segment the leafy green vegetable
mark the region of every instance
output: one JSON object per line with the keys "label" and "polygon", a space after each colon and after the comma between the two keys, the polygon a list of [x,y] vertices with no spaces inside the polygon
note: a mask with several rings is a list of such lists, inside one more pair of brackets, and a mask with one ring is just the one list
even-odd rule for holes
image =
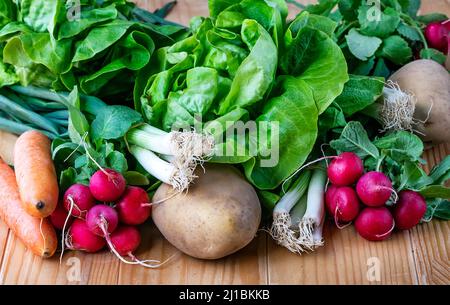
{"label": "leafy green vegetable", "polygon": [[113,20],[117,18],[118,12],[114,5],[110,5],[103,8],[98,8],[86,10],[81,11],[80,19],[75,22],[73,21],[67,20],[62,23],[59,29],[58,36],[59,40],[66,38],[70,38],[75,36],[90,28],[94,25],[102,23]]}
{"label": "leafy green vegetable", "polygon": [[11,22],[15,19],[16,9],[16,4],[11,0],[5,0],[1,2],[0,3],[0,27],[2,27],[10,23]]}
{"label": "leafy green vegetable", "polygon": [[[0,81],[0,86],[18,82],[25,86],[30,85],[49,88],[59,91],[71,91],[76,85],[82,93],[95,94],[102,97],[128,99],[135,84],[134,80],[139,70],[148,65],[156,44],[160,47],[166,46],[186,33],[183,27],[167,23],[158,16],[153,23],[147,23],[148,17],[153,15],[148,12],[141,20],[136,17],[135,13],[139,14],[143,12],[128,1],[89,1],[81,3],[79,16],[69,16],[74,8],[64,0],[22,0],[18,6],[9,0],[1,3],[0,10],[0,41],[6,41],[0,48],[3,53],[3,62],[11,66],[7,70],[11,76]],[[1,20],[9,20],[4,25]],[[108,84],[111,88],[105,89]],[[73,21],[70,17],[77,18]]]}
{"label": "leafy green vegetable", "polygon": [[[249,106],[262,99],[269,88],[274,79],[277,60],[277,50],[275,45],[271,38],[264,28],[256,22],[251,20],[245,20],[242,24],[241,34],[243,41],[251,51],[247,57],[242,62],[238,69],[231,85],[230,91],[220,106],[218,114],[222,115],[237,107],[244,107]],[[259,60],[264,56],[264,61]],[[242,86],[243,83],[248,85]]]}
{"label": "leafy green vegetable", "polygon": [[[333,39],[336,23],[327,17],[314,15],[308,12],[301,13],[290,24],[286,22],[287,10],[285,2],[280,0],[234,1],[217,1],[209,1],[212,18],[196,18],[191,21],[192,34],[169,47],[157,50],[150,66],[139,80],[139,95],[135,94],[135,105],[147,122],[167,130],[174,128],[191,128],[197,121],[196,116],[207,122],[204,127],[216,137],[216,153],[210,161],[225,163],[242,163],[246,177],[259,189],[275,189],[304,162],[313,149],[318,133],[318,116],[324,112],[342,92],[345,84],[348,80],[347,67],[344,55]],[[232,122],[240,121],[244,128],[240,135],[224,139],[224,135],[233,127],[226,127],[226,121]],[[276,165],[265,166],[265,162],[270,162],[270,152],[278,146],[282,147]],[[250,119],[256,122],[255,133],[245,130],[245,125]],[[261,126],[268,122],[274,122],[279,125]],[[272,138],[279,130],[279,139]],[[223,155],[226,150],[234,152]],[[245,144],[240,138],[248,139]]]}
{"label": "leafy green vegetable", "polygon": [[420,53],[422,58],[431,59],[441,62],[443,57],[428,47],[422,30],[428,23],[446,20],[447,16],[440,14],[432,14],[424,16],[417,16],[420,5],[420,0],[389,0],[373,1],[351,0],[322,0],[318,4],[306,6],[308,11],[332,18],[338,22],[335,34],[335,39],[344,52],[349,66],[349,70],[352,74],[388,77],[396,70],[413,59],[412,54]]}
{"label": "leafy green vegetable", "polygon": [[[247,178],[261,189],[272,189],[277,186],[298,168],[298,164],[302,164],[306,159],[312,150],[317,136],[317,110],[314,100],[313,93],[306,82],[300,79],[291,77],[287,77],[281,81],[280,88],[280,95],[268,101],[263,110],[262,115],[258,117],[256,121],[273,122],[280,122],[278,146],[281,148],[278,163],[274,166],[264,166],[263,160],[268,159],[263,153],[271,148],[269,147],[259,147],[261,155],[256,158],[251,159],[244,164],[245,171]],[[276,145],[272,140],[269,145]],[[262,140],[260,144],[266,144]]]}

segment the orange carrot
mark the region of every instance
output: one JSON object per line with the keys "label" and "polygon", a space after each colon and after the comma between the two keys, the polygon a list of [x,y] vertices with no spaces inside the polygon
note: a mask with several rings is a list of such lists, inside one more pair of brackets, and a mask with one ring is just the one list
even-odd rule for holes
{"label": "orange carrot", "polygon": [[0,217],[19,239],[36,255],[46,258],[52,256],[55,252],[57,248],[57,238],[56,233],[53,227],[47,219],[41,219],[31,216],[25,211],[21,202],[15,175],[13,170],[0,158]]}
{"label": "orange carrot", "polygon": [[55,168],[51,156],[50,140],[40,132],[32,130],[24,133],[19,137],[16,143],[14,153],[14,162],[16,177],[21,199],[25,209],[30,215],[41,218],[49,216],[56,208],[59,194],[57,178]]}

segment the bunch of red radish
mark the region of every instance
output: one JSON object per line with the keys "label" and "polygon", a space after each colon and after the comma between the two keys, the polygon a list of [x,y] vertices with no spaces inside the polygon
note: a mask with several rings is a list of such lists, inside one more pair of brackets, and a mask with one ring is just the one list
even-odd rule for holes
{"label": "bunch of red radish", "polygon": [[[344,152],[332,160],[327,169],[328,178],[330,182],[325,195],[325,200],[328,213],[333,218],[336,225],[341,228],[355,220],[355,227],[360,236],[371,241],[380,241],[389,238],[395,228],[403,230],[409,229],[417,225],[423,217],[427,208],[425,200],[419,193],[407,190],[401,192],[397,195],[390,180],[384,173],[375,171],[364,173],[363,161],[355,154],[351,152]],[[387,205],[388,201],[391,205]]]}
{"label": "bunch of red radish", "polygon": [[[136,226],[145,222],[151,214],[151,206],[147,192],[142,188],[131,186],[127,186],[124,177],[116,171],[111,169],[101,169],[92,176],[88,186],[81,184],[75,184],[68,188],[64,195],[63,200],[49,218],[56,229],[62,230],[64,243],[67,248],[92,253],[99,251],[108,245],[111,251],[124,261],[123,257],[131,258],[132,262],[125,261],[131,263],[145,263],[138,260],[133,253],[138,247],[141,241],[141,234]],[[65,236],[64,232],[65,226],[70,226]]]}

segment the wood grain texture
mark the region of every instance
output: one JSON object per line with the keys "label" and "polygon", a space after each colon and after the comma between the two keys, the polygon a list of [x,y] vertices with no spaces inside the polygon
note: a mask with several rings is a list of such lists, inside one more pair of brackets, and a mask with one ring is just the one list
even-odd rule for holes
{"label": "wood grain texture", "polygon": [[[432,222],[415,227],[410,231],[419,284],[450,284],[450,262],[449,258],[450,244],[450,227],[448,221],[433,220]],[[424,157],[428,163],[425,169],[428,171],[445,157],[450,154],[450,142],[426,151]]]}
{"label": "wood grain texture", "polygon": [[167,242],[161,235],[153,224],[146,224],[141,230],[143,237],[143,242],[140,248],[136,254],[141,260],[146,259],[157,259],[162,261],[174,255],[172,259],[160,269],[154,270],[150,270],[140,267],[121,264],[119,279],[119,284],[141,284],[145,283],[172,284],[259,284],[266,283],[267,276],[266,247],[266,237],[263,233],[255,239],[249,246],[238,252],[223,259],[209,261],[196,259],[183,254]]}
{"label": "wood grain texture", "polygon": [[[0,284],[185,284],[374,284],[450,284],[450,264],[449,259],[450,235],[449,222],[437,221],[421,225],[407,232],[397,232],[387,241],[376,243],[366,241],[358,236],[352,226],[340,231],[328,221],[324,233],[326,245],[313,254],[297,256],[278,246],[264,233],[260,233],[250,245],[237,253],[221,260],[211,261],[197,260],[182,254],[167,242],[151,222],[140,229],[143,234],[143,242],[136,254],[140,259],[158,259],[163,260],[175,254],[172,260],[160,269],[153,270],[121,263],[110,253],[106,251],[98,254],[85,254],[78,252],[66,252],[61,265],[58,257],[46,260],[35,257],[11,234],[4,224],[0,221]],[[191,16],[208,14],[207,0],[180,0],[167,19],[188,25]],[[436,11],[450,14],[450,0],[423,0],[421,12],[426,13]],[[450,153],[450,143],[427,151],[423,157],[429,162],[427,170]],[[10,160],[15,137],[0,131],[0,156]],[[142,7],[153,10],[168,2],[168,0],[138,0],[137,3]],[[368,273],[373,262],[380,264],[379,282],[376,277],[369,280]],[[291,16],[298,11],[291,5]],[[308,3],[316,2],[313,0],[305,0],[299,2]]]}
{"label": "wood grain texture", "polygon": [[[415,267],[413,257],[410,251],[411,245],[408,232],[394,234],[393,237],[381,243],[375,243],[367,241],[358,236],[353,226],[340,230],[335,227],[333,223],[328,222],[324,229],[325,246],[312,253],[299,256],[291,253],[285,249],[278,246],[273,242],[269,243],[268,259],[269,269],[269,284],[380,284],[417,284]],[[379,279],[370,272],[374,260],[380,265]]]}

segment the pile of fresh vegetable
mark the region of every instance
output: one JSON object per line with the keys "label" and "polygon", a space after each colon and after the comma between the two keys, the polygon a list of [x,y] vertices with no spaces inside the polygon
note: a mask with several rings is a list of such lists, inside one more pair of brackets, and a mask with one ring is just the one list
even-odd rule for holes
{"label": "pile of fresh vegetable", "polygon": [[[428,176],[420,167],[421,156],[423,152],[423,145],[418,137],[408,132],[400,131],[378,138],[374,142],[370,141],[362,125],[358,122],[350,122],[345,128],[339,139],[332,141],[331,146],[341,154],[333,159],[327,169],[330,184],[327,189],[325,199],[328,212],[338,228],[355,220],[356,229],[360,235],[369,240],[382,240],[388,238],[393,230],[397,228],[401,230],[410,229],[418,224],[421,220],[428,221],[433,217],[448,219],[448,212],[445,207],[449,202],[445,200],[450,197],[450,189],[442,185],[448,180],[450,156],[446,157],[441,164],[435,167]],[[360,212],[361,202],[364,207]]]}
{"label": "pile of fresh vegetable", "polygon": [[[124,262],[152,267],[161,265],[157,260],[140,261],[134,254],[140,242],[139,226],[150,217],[167,240],[184,252],[197,258],[214,259],[228,255],[246,246],[255,236],[262,218],[275,242],[296,253],[308,252],[324,244],[322,233],[326,215],[341,229],[354,221],[357,232],[367,240],[384,240],[396,229],[410,229],[422,221],[450,218],[450,189],[446,185],[450,176],[450,160],[448,156],[427,175],[422,168],[424,146],[450,141],[450,75],[443,66],[450,38],[447,17],[440,14],[417,16],[420,0],[382,0],[379,9],[360,0],[323,0],[308,6],[292,20],[288,20],[288,8],[285,0],[209,0],[210,17],[193,17],[189,29],[163,20],[173,2],[154,13],[147,12],[124,0],[83,1],[78,19],[69,19],[63,1],[9,0],[0,3],[0,129],[21,135],[16,146],[15,171],[1,162],[0,188],[9,190],[0,193],[0,216],[37,255],[47,257],[55,253],[59,238],[62,248],[95,252],[107,247]],[[27,221],[21,225],[16,220],[22,217]],[[275,155],[277,162],[267,166]],[[62,235],[57,239],[55,227]]]}

